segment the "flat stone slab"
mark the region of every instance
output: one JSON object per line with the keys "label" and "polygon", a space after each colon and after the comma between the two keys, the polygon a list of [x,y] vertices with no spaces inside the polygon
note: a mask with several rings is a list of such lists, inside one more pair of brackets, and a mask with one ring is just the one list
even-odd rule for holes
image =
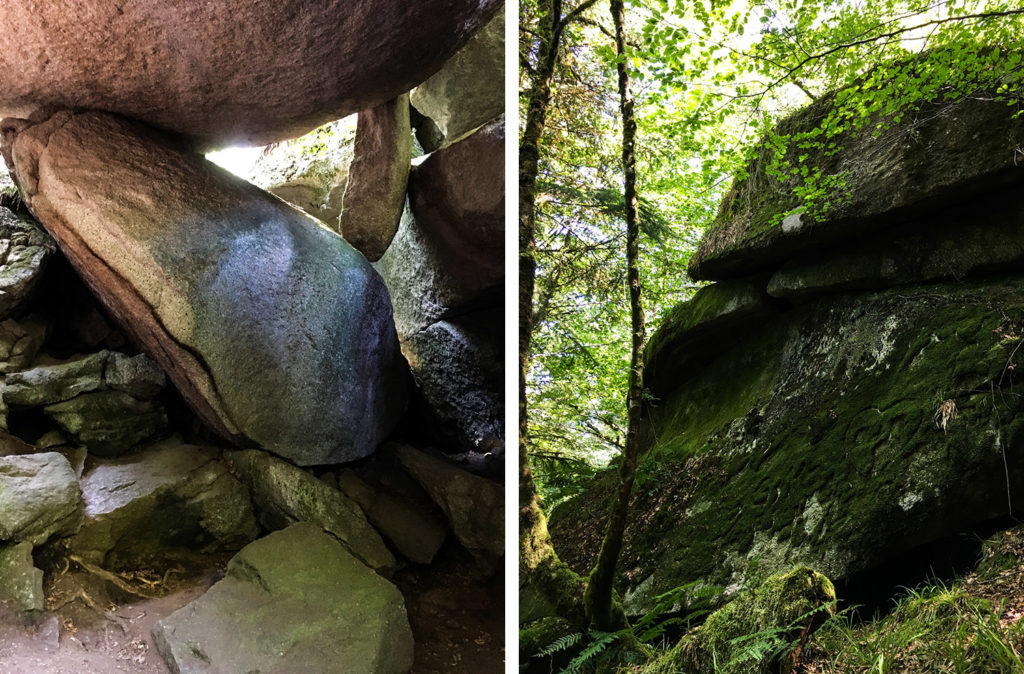
{"label": "flat stone slab", "polygon": [[[37,6],[17,3],[5,8],[5,32],[0,37],[0,116],[26,116],[37,109],[58,107],[107,110],[198,139],[204,146],[256,145],[299,136],[314,127],[376,105],[409,91],[436,71],[501,8],[501,0],[424,0],[411,4],[403,0],[306,0],[300,4],[278,3],[235,4],[191,2],[154,7],[113,0],[92,0],[86,8],[72,0],[56,0]],[[500,81],[492,83],[496,90],[504,91]]]}
{"label": "flat stone slab", "polygon": [[402,595],[397,588],[358,561],[337,540],[314,525],[300,522],[248,545],[229,562],[225,578],[214,585],[206,594],[156,624],[152,633],[158,649],[171,670],[182,674],[222,672],[333,672],[349,674],[401,674],[412,667],[414,645]]}
{"label": "flat stone slab", "polygon": [[[735,184],[723,204],[717,223],[705,234],[689,265],[688,272],[694,279],[715,280],[738,277],[772,269],[794,255],[845,241],[858,242],[864,235],[924,214],[941,214],[941,209],[998,187],[1015,186],[1018,191],[1024,176],[1017,149],[1024,143],[1024,117],[1013,118],[1014,110],[1003,101],[970,98],[941,106],[926,103],[919,113],[906,115],[907,121],[888,130],[884,138],[875,138],[871,132],[878,120],[873,118],[857,135],[837,138],[840,151],[830,154],[815,149],[799,163],[828,177],[838,176],[841,184],[830,190],[828,205],[813,213],[799,211],[801,203],[794,190],[800,185],[790,178],[783,182],[765,173],[772,150],[765,147],[747,170],[751,177]],[[779,134],[797,134],[818,128],[835,103],[833,93],[780,123]],[[786,158],[797,165],[797,149]]]}
{"label": "flat stone slab", "polygon": [[939,216],[924,218],[900,228],[883,232],[858,244],[837,250],[799,256],[788,261],[772,277],[768,285],[768,294],[796,302],[821,294],[858,290],[868,290],[948,279],[958,279],[975,274],[1020,269],[1024,259],[1024,203],[1020,203],[1020,189],[1011,189],[984,200],[984,217],[978,217],[979,206],[974,203],[946,210]]}

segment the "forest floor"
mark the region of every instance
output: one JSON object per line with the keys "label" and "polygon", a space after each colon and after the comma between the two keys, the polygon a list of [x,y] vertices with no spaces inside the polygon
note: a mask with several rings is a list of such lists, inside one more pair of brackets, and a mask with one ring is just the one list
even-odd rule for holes
{"label": "forest floor", "polygon": [[1024,672],[1024,566],[1024,525],[994,534],[984,541],[977,566],[949,583],[935,580],[913,589],[907,589],[889,605],[891,610],[863,621],[853,610],[829,623],[813,637],[800,657],[796,671],[800,674],[848,674],[864,672]]}
{"label": "forest floor", "polygon": [[[222,575],[229,556],[207,558],[207,563],[164,576],[153,587],[155,598],[132,597],[93,574],[72,565],[46,573],[47,612],[36,624],[25,624],[0,605],[0,673],[66,674],[131,672],[135,674],[165,674],[170,671],[157,651],[151,635],[155,623],[205,593]],[[452,542],[443,547],[433,565],[404,568],[393,579],[405,598],[415,642],[414,674],[501,672],[504,667],[504,587],[500,578],[482,579],[468,553]],[[128,584],[139,584],[134,578]]]}

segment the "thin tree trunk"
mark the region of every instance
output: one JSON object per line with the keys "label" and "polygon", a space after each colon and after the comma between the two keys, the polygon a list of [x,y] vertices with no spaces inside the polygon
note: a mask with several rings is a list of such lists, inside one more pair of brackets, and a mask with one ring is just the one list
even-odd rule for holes
{"label": "thin tree trunk", "polygon": [[530,615],[539,602],[547,604],[551,612],[582,626],[585,618],[580,598],[584,581],[558,558],[551,544],[547,524],[531,474],[526,442],[528,428],[527,415],[526,378],[529,367],[535,269],[535,202],[541,140],[551,95],[551,85],[562,34],[567,24],[597,0],[587,0],[563,18],[561,0],[545,0],[538,29],[540,40],[537,66],[529,88],[527,114],[519,149],[519,508],[520,554],[519,575],[522,617]]}
{"label": "thin tree trunk", "polygon": [[620,472],[620,483],[611,509],[603,542],[597,561],[589,577],[584,597],[586,612],[592,628],[605,631],[621,627],[625,623],[622,610],[613,599],[613,583],[622,542],[639,451],[639,428],[643,386],[643,348],[645,340],[645,322],[642,307],[638,260],[639,229],[638,224],[635,161],[635,147],[636,125],[626,53],[623,0],[610,0],[618,58],[617,68],[623,131],[622,153],[627,241],[627,274],[630,296],[632,339],[632,350],[627,399],[628,425]]}

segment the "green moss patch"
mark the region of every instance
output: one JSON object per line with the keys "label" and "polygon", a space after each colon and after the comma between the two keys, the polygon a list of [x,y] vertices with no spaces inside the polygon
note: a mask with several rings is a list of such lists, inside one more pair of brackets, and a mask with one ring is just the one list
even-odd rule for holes
{"label": "green moss patch", "polygon": [[[1024,320],[1024,291],[1019,277],[989,283],[913,287],[868,294],[835,297],[788,312],[732,348],[662,399],[650,415],[655,441],[640,466],[621,564],[624,580],[620,588],[629,614],[643,613],[659,593],[696,580],[738,588],[760,575],[806,563],[837,579],[872,567],[899,553],[1007,512],[1007,479],[1018,503],[1024,503],[1024,463],[1021,458],[1024,423],[1016,378]],[[615,481],[606,474],[589,491],[553,513],[552,535],[560,552],[599,537],[602,506]],[[587,557],[562,552],[567,560]]]}

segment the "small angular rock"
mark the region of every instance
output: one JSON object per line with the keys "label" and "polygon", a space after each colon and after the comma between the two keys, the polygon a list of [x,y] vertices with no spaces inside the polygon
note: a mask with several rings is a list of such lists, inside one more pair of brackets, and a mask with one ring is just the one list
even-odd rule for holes
{"label": "small angular rock", "polygon": [[34,566],[32,555],[33,545],[27,541],[14,544],[0,545],[0,602],[6,603],[20,613],[29,616],[37,615],[44,609],[45,597],[42,585],[44,572]]}
{"label": "small angular rock", "polygon": [[341,491],[360,506],[370,522],[394,547],[405,558],[420,564],[430,564],[446,537],[446,530],[410,502],[392,493],[375,489],[361,480],[355,472],[347,470],[339,474],[338,481]]}
{"label": "small angular rock", "polygon": [[140,400],[150,400],[160,392],[166,385],[166,378],[164,372],[154,361],[144,354],[140,354],[130,357],[124,354],[112,352],[105,374],[105,382],[110,388],[128,393],[134,398]]}
{"label": "small angular rock", "polygon": [[16,321],[11,318],[0,322],[0,373],[8,373],[26,369],[35,357],[46,336],[46,326],[44,322],[32,320]]}
{"label": "small angular rock", "polygon": [[354,554],[367,565],[385,574],[390,574],[397,563],[377,532],[368,522],[361,508],[340,492],[319,480],[308,472],[258,450],[245,450],[226,454],[250,489],[262,524],[269,529],[279,529],[297,522],[311,522],[335,536]]}
{"label": "small angular rock", "polygon": [[79,443],[85,445],[92,455],[106,457],[119,456],[141,442],[153,436],[167,425],[167,417],[161,405],[152,401],[140,401],[121,391],[98,391],[81,395],[69,400],[45,407],[44,412]]}
{"label": "small angular rock", "polygon": [[410,446],[396,444],[391,446],[404,467],[428,492],[433,500],[445,513],[459,542],[476,557],[485,570],[493,570],[497,562],[504,555],[504,487],[488,480],[471,474],[459,467],[443,459],[432,456]]}

